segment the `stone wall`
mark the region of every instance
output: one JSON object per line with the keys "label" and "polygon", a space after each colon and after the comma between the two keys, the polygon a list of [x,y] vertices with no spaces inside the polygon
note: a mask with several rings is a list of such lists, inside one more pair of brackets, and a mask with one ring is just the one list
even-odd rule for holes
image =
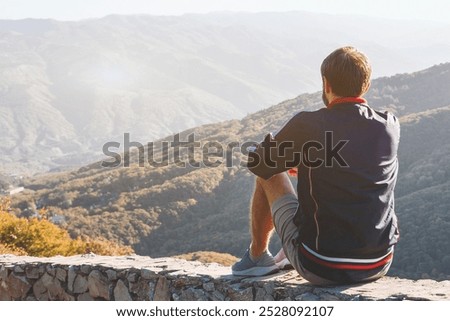
{"label": "stone wall", "polygon": [[0,300],[176,300],[450,300],[450,281],[437,282],[430,280],[422,280],[416,281],[387,277],[372,283],[354,286],[324,287],[315,287],[304,281],[294,272],[281,272],[267,277],[253,278],[234,277],[230,275],[230,268],[214,264],[205,264],[169,258],[154,259],[138,256],[112,257],[89,255],[65,257],[40,258],[4,255],[0,257]]}

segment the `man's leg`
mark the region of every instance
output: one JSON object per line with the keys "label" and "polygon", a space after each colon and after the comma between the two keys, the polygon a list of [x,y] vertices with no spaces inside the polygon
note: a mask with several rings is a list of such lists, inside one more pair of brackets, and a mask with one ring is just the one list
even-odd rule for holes
{"label": "man's leg", "polygon": [[283,173],[274,176],[268,180],[264,180],[260,178],[256,178],[255,188],[251,204],[250,217],[252,241],[249,249],[244,255],[240,261],[233,265],[232,269],[233,275],[244,276],[260,276],[276,272],[279,269],[274,259],[267,250],[268,244],[274,228],[271,210],[273,203],[278,199],[287,195],[292,195],[292,198],[296,199],[295,191],[287,175]]}
{"label": "man's leg", "polygon": [[251,204],[250,216],[252,243],[251,241],[250,251],[251,257],[256,258],[260,256],[267,250],[270,238],[274,230],[271,209],[273,202],[279,198],[287,194],[295,194],[295,190],[286,173],[280,173],[267,180],[265,180],[259,177],[256,178],[255,188]]}
{"label": "man's leg", "polygon": [[298,248],[291,242],[298,237],[298,230],[293,221],[298,205],[298,200],[293,187],[286,173],[282,173],[274,176],[267,181],[257,177],[251,208],[251,222],[252,242],[249,250],[240,261],[235,264],[232,269],[234,275],[260,276],[278,271],[278,262],[270,254],[266,252],[268,246],[269,240],[274,228],[274,219],[277,232],[281,239],[285,253],[279,253],[278,258],[280,260],[285,257],[301,276],[313,284],[324,285],[334,284],[333,282],[316,275],[303,267],[298,256]]}

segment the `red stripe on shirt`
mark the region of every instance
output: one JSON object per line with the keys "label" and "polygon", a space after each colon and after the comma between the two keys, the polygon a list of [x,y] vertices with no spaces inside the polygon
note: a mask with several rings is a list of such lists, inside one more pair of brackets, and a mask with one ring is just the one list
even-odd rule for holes
{"label": "red stripe on shirt", "polygon": [[393,254],[391,253],[380,261],[371,264],[347,263],[349,264],[343,263],[332,263],[321,259],[316,257],[307,251],[304,247],[300,246],[300,250],[302,254],[312,261],[320,265],[335,269],[356,270],[369,270],[377,268],[382,266],[386,264],[392,260]]}

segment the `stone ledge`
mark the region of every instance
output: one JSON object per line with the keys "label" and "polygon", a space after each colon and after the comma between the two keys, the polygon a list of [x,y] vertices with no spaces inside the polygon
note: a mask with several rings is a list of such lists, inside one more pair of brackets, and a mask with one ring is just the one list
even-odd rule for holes
{"label": "stone ledge", "polygon": [[115,257],[88,255],[65,257],[40,258],[23,256],[0,255],[0,300],[156,300],[308,300],[427,300],[450,300],[450,281],[412,280],[386,277],[372,283],[350,286],[326,287],[316,287],[301,279],[294,271],[278,273],[267,277],[251,278],[234,277],[230,275],[230,268],[215,264],[206,264],[171,258],[153,258],[138,256],[127,256]]}

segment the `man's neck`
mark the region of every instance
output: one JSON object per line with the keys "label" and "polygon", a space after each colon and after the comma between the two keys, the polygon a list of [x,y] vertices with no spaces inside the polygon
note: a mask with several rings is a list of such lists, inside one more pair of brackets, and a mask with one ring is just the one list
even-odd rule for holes
{"label": "man's neck", "polygon": [[336,105],[338,104],[347,103],[367,103],[367,102],[364,98],[360,97],[334,97],[334,99],[330,101],[330,102],[327,106],[327,108],[331,108]]}

